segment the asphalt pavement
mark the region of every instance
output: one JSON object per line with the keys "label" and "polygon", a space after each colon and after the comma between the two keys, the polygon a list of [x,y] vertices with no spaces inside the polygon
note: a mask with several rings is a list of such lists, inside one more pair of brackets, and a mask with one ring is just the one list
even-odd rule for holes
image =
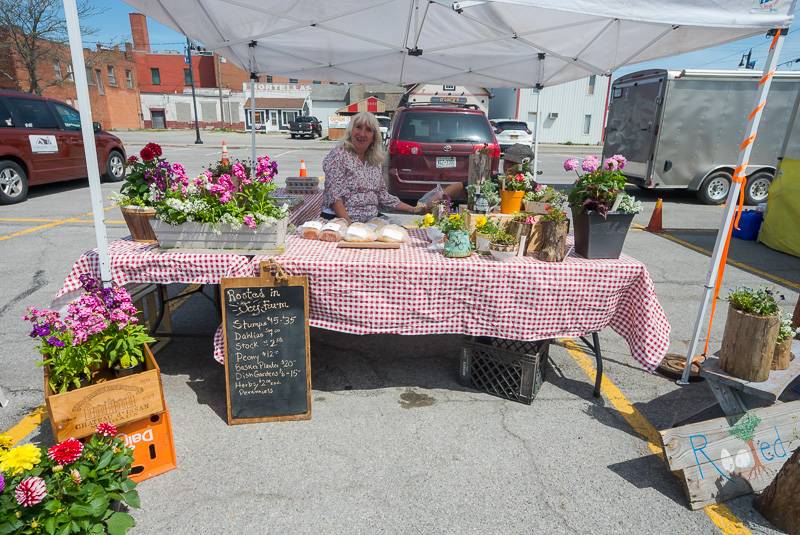
{"label": "asphalt pavement", "polygon": [[[719,521],[702,511],[690,511],[680,483],[641,435],[647,430],[632,428],[622,412],[636,410],[656,429],[668,428],[707,408],[713,417],[713,398],[703,382],[680,388],[672,381],[643,371],[622,339],[610,329],[600,333],[608,379],[620,389],[630,408],[621,407],[617,400],[592,398],[591,356],[559,346],[552,348],[546,382],[531,406],[507,401],[461,386],[457,380],[460,339],[454,336],[356,336],[312,330],[313,417],[310,421],[229,426],[225,422],[224,370],[211,357],[211,338],[219,320],[207,301],[196,295],[174,313],[175,329],[197,331],[197,337],[172,341],[157,355],[173,425],[178,469],[141,484],[142,509],[134,512],[138,525],[134,533],[655,533],[674,534],[719,533]],[[11,397],[10,406],[0,409],[0,430],[9,428],[42,403],[42,372],[35,364],[38,358],[22,316],[27,305],[47,305],[61,286],[74,261],[95,243],[86,181],[72,183],[33,188],[28,202],[0,208],[1,287],[0,384]],[[688,345],[709,262],[707,255],[664,237],[633,229],[626,238],[625,253],[645,262],[672,328],[670,351],[684,354]],[[131,154],[149,140],[163,144],[165,156],[195,172],[217,157],[224,137],[234,157],[249,155],[249,135],[203,132],[204,145],[195,146],[193,132],[119,132]],[[278,161],[281,177],[293,176],[302,158],[313,176],[321,173],[321,160],[334,143],[263,135],[258,137],[259,154],[267,153]],[[690,194],[664,194],[664,226],[679,229],[715,229],[722,209],[698,204]],[[572,180],[560,166],[569,155],[599,152],[595,147],[547,146],[542,153],[543,182],[566,184]],[[727,504],[735,516],[754,533],[776,533],[743,496]],[[128,235],[119,211],[107,200],[120,184],[103,184],[109,239]],[[784,306],[790,312],[798,298],[795,265],[782,263]],[[729,266],[724,288],[768,283],[760,275]],[[711,347],[720,343],[726,307],[720,306],[711,336]],[[48,444],[52,441],[48,424],[34,430],[27,440]],[[656,195],[644,192],[645,211],[635,222],[646,226]]]}

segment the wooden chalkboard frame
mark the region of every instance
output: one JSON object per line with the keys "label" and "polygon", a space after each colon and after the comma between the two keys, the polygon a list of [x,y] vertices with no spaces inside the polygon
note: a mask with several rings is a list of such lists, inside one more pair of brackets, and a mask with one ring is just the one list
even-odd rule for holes
{"label": "wooden chalkboard frame", "polygon": [[[275,277],[267,270],[262,267],[260,277],[228,278],[223,278],[220,283],[222,318],[222,328],[224,347],[224,357],[226,393],[227,420],[229,425],[270,422],[309,420],[312,413],[310,343],[308,278],[304,276]],[[258,287],[280,287],[282,286],[302,286],[304,295],[304,316],[307,410],[305,413],[291,415],[269,416],[254,418],[234,418],[232,414],[231,402],[229,360],[226,320],[226,309],[224,299],[225,290],[229,288]]]}

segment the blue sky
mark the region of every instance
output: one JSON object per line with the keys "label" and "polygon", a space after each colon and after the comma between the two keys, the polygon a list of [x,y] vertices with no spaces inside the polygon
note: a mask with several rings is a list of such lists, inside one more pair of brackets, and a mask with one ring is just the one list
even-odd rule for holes
{"label": "blue sky", "polygon": [[[733,69],[737,68],[742,55],[753,47],[753,58],[756,62],[756,69],[760,70],[766,58],[769,42],[765,36],[757,36],[708,49],[626,67],[614,73],[614,77],[645,68],[658,68],[677,69],[688,68]],[[87,38],[87,44],[99,41],[104,44],[120,44],[131,39],[128,13],[135,10],[120,0],[95,0],[93,4],[105,10],[102,15],[89,19],[88,24],[98,29],[97,33]],[[175,50],[182,49],[185,39],[181,34],[148,18],[148,26],[152,48]],[[786,61],[800,58],[800,37],[791,30],[785,41],[780,61]],[[784,69],[800,69],[800,63],[780,67]]]}

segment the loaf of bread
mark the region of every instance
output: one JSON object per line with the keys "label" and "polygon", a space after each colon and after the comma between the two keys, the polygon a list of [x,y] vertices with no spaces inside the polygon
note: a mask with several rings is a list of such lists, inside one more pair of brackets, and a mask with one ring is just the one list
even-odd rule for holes
{"label": "loaf of bread", "polygon": [[342,240],[348,228],[347,221],[341,218],[336,218],[326,223],[322,228],[320,232],[319,239],[323,241],[333,242],[337,242]]}
{"label": "loaf of bread", "polygon": [[376,241],[377,237],[376,233],[371,227],[371,226],[365,223],[352,223],[347,229],[344,236],[344,240],[350,242],[371,242]]}
{"label": "loaf of bread", "polygon": [[403,243],[409,241],[409,234],[405,228],[394,224],[388,224],[379,229],[377,232],[378,241],[392,243]]}
{"label": "loaf of bread", "polygon": [[324,225],[323,222],[316,220],[311,220],[313,221],[308,221],[303,224],[299,228],[302,238],[307,239],[318,240],[320,236],[321,231]]}
{"label": "loaf of bread", "polygon": [[368,221],[367,223],[371,228],[377,232],[379,230],[389,223],[384,219],[379,217],[375,217]]}

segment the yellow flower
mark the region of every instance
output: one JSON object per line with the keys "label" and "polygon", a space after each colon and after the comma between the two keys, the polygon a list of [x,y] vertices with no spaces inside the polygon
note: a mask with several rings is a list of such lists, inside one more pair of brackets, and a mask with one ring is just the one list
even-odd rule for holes
{"label": "yellow flower", "polygon": [[481,215],[481,216],[476,217],[476,228],[480,228],[484,226],[487,223],[488,219],[486,216]]}
{"label": "yellow flower", "polygon": [[430,212],[423,217],[423,226],[428,227],[432,226],[435,222],[435,217]]}
{"label": "yellow flower", "polygon": [[0,451],[8,450],[12,447],[14,442],[10,435],[4,434],[0,434]]}
{"label": "yellow flower", "polygon": [[39,448],[32,444],[26,444],[9,450],[0,456],[0,471],[12,475],[17,475],[27,470],[30,470],[41,461],[41,452]]}
{"label": "yellow flower", "polygon": [[455,223],[459,222],[461,218],[460,214],[452,214],[449,216],[449,220],[451,223]]}

